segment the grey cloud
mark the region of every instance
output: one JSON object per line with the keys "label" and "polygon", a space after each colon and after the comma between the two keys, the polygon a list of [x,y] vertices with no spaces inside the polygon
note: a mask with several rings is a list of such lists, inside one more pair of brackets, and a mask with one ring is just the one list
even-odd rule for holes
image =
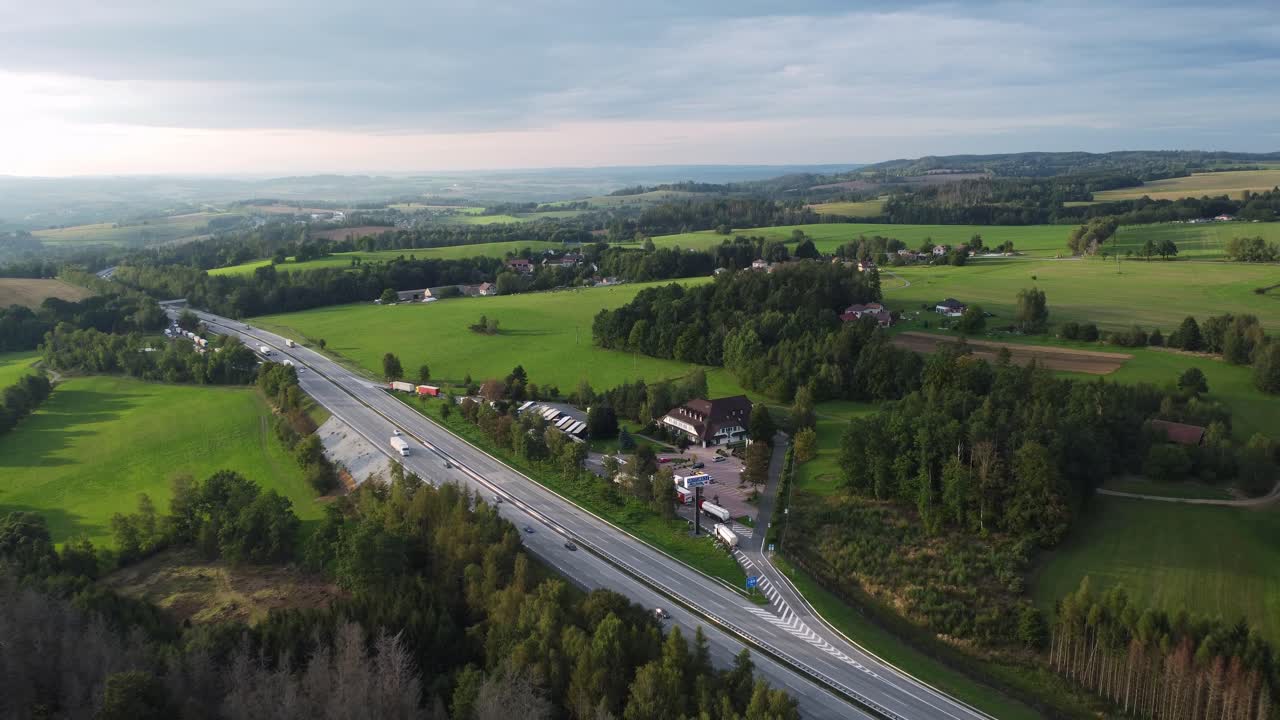
{"label": "grey cloud", "polygon": [[107,89],[72,117],[77,121],[185,127],[310,128],[437,132],[534,128],[562,122],[626,119],[700,120],[845,121],[853,131],[861,125],[946,128],[1091,127],[1193,126],[1224,123],[1220,107],[1205,106],[1230,95],[1245,100],[1254,121],[1280,119],[1272,80],[1280,44],[1280,18],[1270,3],[1236,3],[1231,6],[1076,4],[882,4],[851,10],[846,3],[639,3],[617,10],[604,3],[567,0],[547,3],[317,2],[286,7],[244,2],[218,5],[126,3],[108,10],[92,2],[56,8],[0,8],[0,71],[57,73],[103,81]]}

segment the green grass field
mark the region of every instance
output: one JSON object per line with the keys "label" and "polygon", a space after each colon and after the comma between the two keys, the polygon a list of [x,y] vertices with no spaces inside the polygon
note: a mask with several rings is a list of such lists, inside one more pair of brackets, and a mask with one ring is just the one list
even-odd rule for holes
{"label": "green grass field", "polygon": [[197,236],[205,233],[210,220],[216,217],[241,217],[242,213],[197,212],[188,214],[153,218],[128,224],[103,223],[39,230],[32,233],[45,244],[54,245],[96,243],[124,246],[129,245],[146,245]]}
{"label": "green grass field", "polygon": [[1095,322],[1102,329],[1122,329],[1136,324],[1170,333],[1187,314],[1200,318],[1227,313],[1255,313],[1270,332],[1280,331],[1280,296],[1255,294],[1254,289],[1280,282],[1280,270],[1265,265],[1149,261],[1122,261],[1119,265],[1099,259],[1057,260],[1008,259],[978,259],[965,266],[917,266],[886,269],[911,283],[911,287],[896,287],[885,282],[885,299],[893,310],[919,310],[923,304],[931,306],[950,296],[966,303],[976,303],[997,316],[988,320],[988,327],[1010,323],[1019,289],[1038,287],[1046,292],[1051,325],[1068,321]]}
{"label": "green grass field", "polygon": [[0,390],[17,382],[19,378],[29,373],[33,365],[42,357],[38,351],[19,351],[17,352],[0,353]]}
{"label": "green grass field", "polygon": [[321,510],[298,467],[273,434],[268,406],[253,389],[152,384],[118,377],[86,377],[61,382],[43,406],[0,440],[0,512],[23,510],[38,512],[47,517],[55,540],[60,542],[83,535],[98,545],[111,545],[109,521],[114,512],[135,512],[138,493],[147,493],[160,511],[166,511],[170,495],[170,478],[183,473],[203,478],[220,469],[237,470],[267,489],[275,489],[292,500],[296,514],[305,521],[319,519]]}
{"label": "green grass field", "polygon": [[1162,497],[1192,499],[1232,499],[1233,495],[1224,488],[1196,482],[1169,482],[1155,481],[1142,477],[1121,477],[1107,480],[1102,487],[1108,490],[1127,493]]}
{"label": "green grass field", "polygon": [[1128,251],[1138,253],[1148,237],[1154,241],[1170,239],[1178,246],[1179,258],[1212,259],[1224,257],[1226,243],[1234,237],[1253,237],[1260,236],[1271,242],[1280,242],[1280,222],[1257,223],[1233,222],[1183,224],[1167,223],[1137,226],[1121,226],[1111,244],[1118,247],[1121,253]]}
{"label": "green grass field", "polygon": [[818,440],[818,454],[814,459],[796,466],[795,475],[797,489],[817,495],[828,495],[837,491],[840,480],[840,471],[838,456],[842,436],[851,419],[875,413],[877,408],[873,405],[848,401],[829,401],[816,407],[817,422],[815,428]]}
{"label": "green grass field", "polygon": [[[535,252],[547,250],[562,251],[564,244],[542,241],[511,241],[507,242],[486,243],[428,248],[388,250],[382,251],[338,253],[325,257],[300,263],[292,261],[276,266],[278,272],[315,269],[326,267],[350,267],[353,260],[358,260],[363,263],[385,262],[401,257],[449,259],[459,259],[475,257],[504,257],[508,253],[514,253],[524,248],[529,248]],[[210,270],[209,275],[236,275],[251,274],[256,268],[269,265],[271,260],[258,260],[243,264]]]}
{"label": "green grass field", "polygon": [[679,246],[683,248],[711,248],[737,235],[760,237],[789,241],[793,230],[801,229],[814,240],[817,248],[823,252],[832,252],[842,244],[856,240],[860,235],[893,237],[903,241],[909,248],[916,249],[928,238],[936,244],[954,245],[968,243],[973,234],[982,234],[985,246],[996,246],[1008,241],[1014,242],[1015,250],[1032,255],[1052,256],[1065,250],[1070,226],[1054,225],[1019,226],[935,225],[907,225],[852,223],[823,223],[817,224],[753,228],[735,228],[729,236],[718,235],[713,231],[703,231],[653,237],[656,246]]}
{"label": "green grass field", "polygon": [[[339,306],[257,318],[253,323],[297,339],[326,339],[327,349],[342,355],[376,374],[380,374],[383,353],[396,352],[407,370],[427,362],[435,379],[459,383],[468,373],[476,380],[505,377],[517,363],[525,368],[532,383],[558,385],[563,393],[572,391],[581,379],[588,379],[597,390],[612,387],[629,379],[642,378],[650,381],[683,376],[693,368],[690,364],[598,348],[592,344],[591,324],[600,309],[617,307],[630,301],[640,290],[653,284],[632,284],[619,286],[480,298],[459,298],[428,304],[381,306],[369,304]],[[734,394],[743,392],[728,372],[707,368],[712,395]],[[474,333],[467,328],[483,314],[500,322],[500,332],[493,336]],[[683,282],[705,282],[705,278]]]}
{"label": "green grass field", "polygon": [[1193,174],[1186,177],[1147,182],[1138,187],[1117,189],[1094,193],[1094,201],[1108,201],[1136,199],[1146,196],[1154,200],[1175,200],[1187,197],[1216,196],[1227,195],[1238,199],[1243,191],[1261,192],[1280,186],[1280,169],[1273,168],[1261,170],[1247,170]]}
{"label": "green grass field", "polygon": [[1090,577],[1094,593],[1121,583],[1135,601],[1175,612],[1184,607],[1196,614],[1233,621],[1243,616],[1271,642],[1280,642],[1280,517],[1279,509],[1238,509],[1119,498],[1097,497],[1060,547],[1044,557],[1033,587],[1036,602],[1047,611],[1065,594],[1074,590],[1084,576]]}
{"label": "green grass field", "polygon": [[884,201],[880,200],[869,200],[856,202],[836,202],[822,203],[809,206],[813,211],[823,215],[838,215],[850,217],[869,217],[878,216],[883,209]]}

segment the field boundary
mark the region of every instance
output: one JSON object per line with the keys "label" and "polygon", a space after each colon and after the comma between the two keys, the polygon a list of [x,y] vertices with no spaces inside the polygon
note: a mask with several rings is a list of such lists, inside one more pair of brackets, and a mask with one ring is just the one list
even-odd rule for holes
{"label": "field boundary", "polygon": [[1032,345],[968,339],[917,331],[905,331],[894,336],[892,342],[896,346],[922,353],[933,352],[943,345],[963,342],[974,351],[973,355],[987,359],[995,358],[1000,350],[1007,349],[1014,363],[1024,365],[1034,361],[1049,369],[1100,375],[1107,375],[1119,369],[1135,356],[1130,354],[1076,349],[1045,345]]}

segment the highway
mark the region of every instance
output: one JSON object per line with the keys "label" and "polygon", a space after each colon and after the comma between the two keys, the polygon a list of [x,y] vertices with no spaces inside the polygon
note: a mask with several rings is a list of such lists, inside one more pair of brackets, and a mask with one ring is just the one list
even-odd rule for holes
{"label": "highway", "polygon": [[[665,607],[689,638],[697,626],[703,627],[718,665],[726,666],[743,647],[750,647],[758,673],[775,687],[786,690],[799,700],[801,713],[808,718],[881,718],[920,720],[976,720],[990,718],[884,663],[811,616],[811,610],[776,571],[767,573],[776,589],[768,606],[756,605],[729,586],[698,571],[574,505],[438,425],[387,392],[384,385],[355,374],[321,354],[300,346],[289,348],[281,336],[214,315],[197,313],[210,331],[237,336],[250,347],[269,346],[274,361],[288,358],[305,371],[298,373],[301,386],[309,395],[371,443],[431,483],[456,482],[472,487],[491,503],[500,496],[499,513],[518,527],[532,526],[534,533],[522,535],[529,552],[584,588],[609,588],[646,607]],[[393,453],[387,438],[398,428],[413,446],[407,458]],[[812,620],[808,625],[795,620],[799,611]],[[563,546],[570,537],[579,549],[572,552]],[[751,548],[753,557],[760,558],[759,548]]]}

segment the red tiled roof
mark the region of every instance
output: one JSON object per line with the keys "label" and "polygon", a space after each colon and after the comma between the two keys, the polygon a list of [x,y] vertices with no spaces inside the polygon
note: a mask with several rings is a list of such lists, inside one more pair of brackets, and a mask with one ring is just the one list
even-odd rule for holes
{"label": "red tiled roof", "polygon": [[1156,419],[1150,422],[1152,429],[1158,432],[1163,432],[1169,442],[1192,446],[1199,445],[1203,440],[1206,431],[1204,427],[1187,424]]}

